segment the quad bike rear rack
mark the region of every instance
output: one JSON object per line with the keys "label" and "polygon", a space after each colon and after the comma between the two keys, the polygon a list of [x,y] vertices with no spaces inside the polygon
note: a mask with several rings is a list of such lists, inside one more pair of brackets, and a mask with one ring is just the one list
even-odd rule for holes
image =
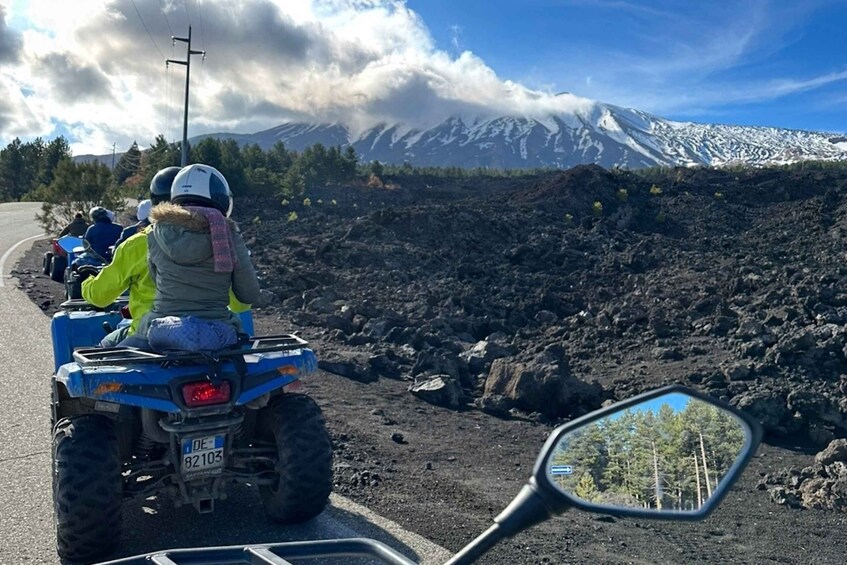
{"label": "quad bike rear rack", "polygon": [[272,565],[291,565],[295,562],[306,560],[313,563],[315,559],[329,559],[338,563],[347,563],[350,558],[363,558],[391,565],[415,565],[415,563],[390,547],[378,541],[364,538],[350,538],[346,539],[289,542],[274,544],[260,544],[241,546],[226,546],[175,550],[156,552],[110,561],[101,565],[210,565],[222,564],[241,565],[267,564]]}
{"label": "quad bike rear rack", "polygon": [[111,305],[101,308],[93,305],[83,299],[67,299],[59,305],[59,309],[66,311],[95,311],[99,312],[104,311],[117,311],[122,307],[128,305],[128,297],[124,296],[119,296]]}
{"label": "quad bike rear rack", "polygon": [[211,360],[222,361],[253,354],[294,351],[307,347],[308,342],[294,334],[282,334],[272,336],[252,337],[244,344],[232,348],[209,353],[181,352],[163,354],[145,351],[136,348],[126,347],[94,348],[79,348],[73,351],[73,359],[81,365],[88,367],[124,365],[147,363],[161,364],[175,362],[182,363],[207,362]]}

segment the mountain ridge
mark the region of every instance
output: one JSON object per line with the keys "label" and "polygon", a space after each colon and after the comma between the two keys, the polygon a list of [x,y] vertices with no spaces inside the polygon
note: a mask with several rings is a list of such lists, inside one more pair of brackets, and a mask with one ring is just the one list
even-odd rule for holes
{"label": "mountain ridge", "polygon": [[346,124],[292,121],[252,134],[212,133],[192,138],[194,143],[205,138],[234,139],[241,145],[254,143],[265,149],[282,140],[288,148],[300,151],[313,144],[353,146],[361,160],[400,164],[406,162],[418,166],[441,166],[509,168],[563,168],[592,163],[608,168],[620,167],[633,169],[654,166],[723,166],[735,164],[758,166],[786,164],[803,160],[847,160],[847,139],[842,134],[762,126],[744,126],[672,121],[645,112],[595,102],[588,108],[555,114],[480,116],[451,116],[434,125],[416,126],[401,122],[382,122],[357,132]]}
{"label": "mountain ridge", "polygon": [[[607,168],[635,169],[654,166],[718,166],[741,165],[757,167],[786,164],[807,160],[847,160],[847,134],[765,126],[746,126],[673,121],[644,112],[562,94],[561,105],[554,109],[537,109],[520,114],[482,113],[449,116],[440,121],[423,124],[382,120],[368,127],[353,127],[354,119],[348,123],[313,121],[288,121],[255,133],[217,132],[190,137],[189,142],[194,145],[207,138],[234,139],[239,145],[256,144],[266,151],[281,140],[288,149],[301,151],[317,143],[327,146],[353,147],[361,161],[441,167],[512,169],[553,168],[564,169],[583,164],[594,164]],[[110,163],[114,156],[79,155],[75,161]]]}

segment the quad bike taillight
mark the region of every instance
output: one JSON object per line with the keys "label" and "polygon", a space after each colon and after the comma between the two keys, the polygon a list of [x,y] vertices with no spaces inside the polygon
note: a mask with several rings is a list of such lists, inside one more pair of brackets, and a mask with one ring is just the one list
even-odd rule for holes
{"label": "quad bike taillight", "polygon": [[183,398],[187,406],[191,408],[224,403],[230,401],[231,392],[231,388],[228,381],[222,381],[216,385],[209,381],[200,381],[183,385],[182,390]]}
{"label": "quad bike taillight", "polygon": [[53,254],[59,256],[66,256],[67,254],[58,243],[58,239],[52,239],[51,242]]}

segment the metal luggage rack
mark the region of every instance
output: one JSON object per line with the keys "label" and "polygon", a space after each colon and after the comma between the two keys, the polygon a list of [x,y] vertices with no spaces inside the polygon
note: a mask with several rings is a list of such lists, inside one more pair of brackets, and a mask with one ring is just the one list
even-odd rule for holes
{"label": "metal luggage rack", "polygon": [[79,364],[90,367],[146,363],[193,362],[207,362],[211,359],[224,360],[250,354],[266,353],[298,350],[307,346],[308,342],[293,334],[272,335],[274,336],[251,337],[249,342],[232,349],[223,350],[211,353],[179,352],[163,354],[145,351],[136,348],[122,347],[100,348],[79,348],[73,351],[73,359]]}
{"label": "metal luggage rack", "polygon": [[381,542],[364,538],[306,541],[238,546],[228,546],[172,550],[150,553],[108,562],[101,565],[147,565],[151,563],[161,565],[218,565],[224,563],[235,565],[252,565],[257,564],[280,565],[291,565],[305,561],[312,563],[316,560],[330,559],[332,563],[348,563],[351,558],[357,558],[356,562],[360,564],[364,558],[370,563],[376,562],[391,565],[416,565],[413,561]]}
{"label": "metal luggage rack", "polygon": [[69,299],[63,302],[59,306],[61,310],[68,311],[115,311],[128,304],[128,297],[121,296],[108,306],[104,308],[94,306],[83,299]]}

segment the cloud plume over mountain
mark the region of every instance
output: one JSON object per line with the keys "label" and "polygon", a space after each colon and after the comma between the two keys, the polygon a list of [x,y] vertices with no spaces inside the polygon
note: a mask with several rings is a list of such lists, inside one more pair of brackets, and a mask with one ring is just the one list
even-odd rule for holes
{"label": "cloud plume over mountain", "polygon": [[[226,129],[249,132],[291,119],[327,122],[342,121],[361,132],[381,122],[403,122],[418,127],[432,127],[452,115],[477,115],[483,118],[512,112],[534,117],[585,107],[591,102],[573,95],[557,96],[502,79],[483,61],[468,50],[455,56],[436,48],[423,20],[402,2],[383,0],[292,1],[244,0],[229,2],[202,2],[193,20],[193,48],[207,50],[205,61],[196,56],[192,60],[191,126],[193,133]],[[183,42],[170,49],[170,35],[185,36],[185,29],[172,24],[185,16],[181,2],[82,1],[67,7],[45,9],[44,0],[30,2],[28,16],[35,25],[24,34],[28,46],[20,72],[14,79],[2,74],[11,98],[18,100],[21,113],[0,131],[3,138],[22,134],[38,121],[41,135],[49,136],[57,121],[94,137],[93,145],[111,146],[112,140],[150,139],[161,131],[178,132],[183,70],[173,64],[166,73],[163,58],[184,59]],[[8,47],[0,53],[16,53]],[[6,39],[0,45],[15,45]]]}
{"label": "cloud plume over mountain", "polygon": [[[526,84],[551,84],[543,81],[508,80],[472,50],[462,50],[464,31],[455,25],[441,48],[420,15],[403,0],[218,0],[140,2],[129,0],[80,0],[60,3],[53,0],[31,0],[0,9],[0,119],[0,144],[19,136],[24,138],[68,136],[76,153],[97,153],[138,142],[144,146],[160,133],[173,140],[181,137],[184,66],[165,66],[165,58],[185,59],[185,43],[172,44],[171,36],[184,37],[192,25],[192,49],[206,50],[206,58],[192,57],[190,135],[220,131],[255,132],[284,122],[342,123],[354,137],[381,124],[400,124],[407,129],[430,129],[455,116],[477,123],[508,115],[549,122],[550,116],[592,113],[593,100]],[[782,46],[791,22],[800,20],[807,10],[781,8],[763,0],[742,14],[746,36],[732,26],[717,36],[703,25],[707,15],[721,25],[736,12],[716,8],[690,21],[671,10],[620,2],[564,0],[556,13],[567,14],[584,5],[624,12],[643,25],[664,25],[669,43],[646,58],[616,56],[601,45],[586,57],[564,57],[539,45],[526,45],[541,63],[563,65],[558,74],[573,78],[577,64],[590,64],[592,76],[567,79],[595,93],[618,93],[608,101],[645,100],[644,110],[654,111],[663,98],[669,107],[715,104],[716,95],[747,101],[822,87],[847,79],[842,69],[801,79],[759,81],[741,90],[712,85],[693,90],[683,83],[684,97],[667,84],[632,78],[683,74],[701,78],[727,65],[747,63],[751,52],[761,53],[776,33]],[[608,89],[610,76],[628,76],[625,88]]]}

